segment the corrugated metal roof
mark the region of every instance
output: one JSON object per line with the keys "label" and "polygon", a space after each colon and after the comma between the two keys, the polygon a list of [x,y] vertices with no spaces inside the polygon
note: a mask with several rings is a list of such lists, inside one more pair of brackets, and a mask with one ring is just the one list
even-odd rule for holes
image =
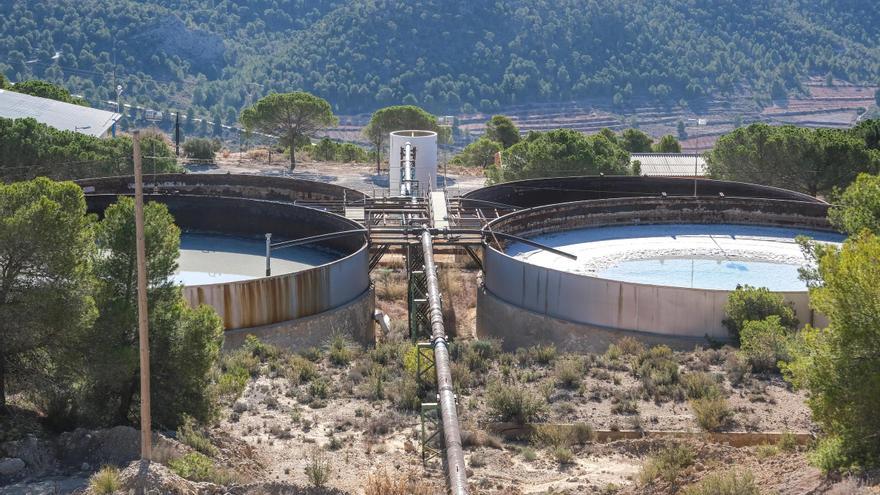
{"label": "corrugated metal roof", "polygon": [[122,115],[116,113],[67,103],[45,98],[37,97],[6,90],[0,90],[0,117],[11,119],[28,118],[33,118],[39,122],[60,130],[68,130],[99,137],[104,135]]}
{"label": "corrugated metal roof", "polygon": [[648,176],[687,177],[694,177],[695,162],[696,160],[697,176],[707,176],[706,163],[702,155],[692,154],[664,153],[633,153],[631,156],[631,161],[639,161],[641,165],[641,174]]}

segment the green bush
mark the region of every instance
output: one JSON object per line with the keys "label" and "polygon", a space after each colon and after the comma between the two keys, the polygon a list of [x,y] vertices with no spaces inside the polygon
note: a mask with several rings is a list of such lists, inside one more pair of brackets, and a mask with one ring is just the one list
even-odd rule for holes
{"label": "green bush", "polygon": [[89,489],[94,493],[98,495],[111,495],[122,488],[119,470],[113,466],[105,466],[89,478]]}
{"label": "green bush", "polygon": [[313,380],[309,384],[309,393],[313,399],[325,399],[328,397],[330,385],[327,379],[323,377]]}
{"label": "green bush", "polygon": [[393,390],[389,392],[392,403],[399,409],[403,411],[419,411],[421,404],[421,395],[422,391],[419,384],[413,376],[409,374],[404,374],[397,382]]}
{"label": "green bush", "polygon": [[310,483],[313,487],[320,488],[325,487],[332,473],[332,467],[330,462],[319,448],[313,448],[307,460],[307,464],[304,471]]}
{"label": "green bush", "polygon": [[547,365],[551,363],[556,359],[557,353],[556,346],[552,344],[546,345],[541,344],[532,346],[527,349],[517,349],[516,356],[521,366],[525,366],[534,364]]}
{"label": "green bush", "polygon": [[338,161],[347,163],[352,162],[366,162],[369,158],[367,151],[358,145],[351,143],[338,143],[326,137],[324,137],[316,144],[309,149],[310,156],[315,160],[324,162],[331,161]]}
{"label": "green bush", "polygon": [[496,382],[489,385],[486,394],[488,406],[493,419],[503,422],[513,422],[519,424],[529,423],[538,419],[546,409],[546,401],[519,385],[509,385]]}
{"label": "green bush", "polygon": [[683,392],[679,382],[679,366],[671,349],[664,345],[660,345],[643,352],[636,360],[636,373],[642,383],[642,387],[646,395],[656,401],[673,400],[680,400],[683,396]]}
{"label": "green bush", "polygon": [[353,353],[350,347],[349,343],[345,337],[338,335],[331,340],[328,356],[331,363],[337,366],[347,366],[351,361],[353,357]]}
{"label": "green bush", "polygon": [[214,481],[217,477],[217,471],[213,461],[206,456],[197,452],[193,452],[172,460],[168,462],[168,466],[174,473],[183,478],[194,481]]}
{"label": "green bush", "polygon": [[558,387],[569,389],[577,389],[581,383],[584,372],[584,368],[583,361],[576,357],[568,357],[556,361],[554,373],[555,378],[555,382]]}
{"label": "green bush", "polygon": [[697,372],[685,374],[681,376],[681,382],[685,390],[685,394],[688,399],[698,399],[711,397],[715,397],[721,395],[721,390],[718,383],[715,379],[712,374],[704,372]]}
{"label": "green bush", "polygon": [[798,325],[798,321],[790,304],[785,303],[781,295],[772,292],[765,288],[757,288],[746,285],[737,287],[735,291],[730,293],[725,309],[726,317],[722,322],[735,342],[740,343],[740,334],[746,322],[763,320],[772,315],[777,315],[782,326],[788,329],[795,329]]}
{"label": "green bush", "polygon": [[759,372],[765,371],[774,372],[779,372],[778,362],[789,360],[788,350],[789,338],[788,329],[783,326],[779,316],[772,315],[763,320],[745,322],[740,334],[742,352],[754,371]]}
{"label": "green bush", "polygon": [[705,430],[711,432],[721,430],[729,423],[733,416],[733,412],[731,411],[725,398],[718,396],[690,400],[690,403],[695,415],[698,424]]}
{"label": "green bush", "polygon": [[682,444],[673,444],[663,448],[651,455],[644,464],[639,474],[639,480],[642,485],[646,485],[651,483],[657,479],[661,479],[671,484],[675,482],[682,470],[688,467],[694,463],[694,455],[693,450],[690,446]]}
{"label": "green bush", "polygon": [[318,375],[316,367],[312,362],[301,356],[297,355],[293,355],[288,357],[282,372],[286,378],[290,381],[292,385],[297,385],[308,382],[317,377]]}
{"label": "green bush", "polygon": [[562,446],[557,446],[552,449],[551,453],[556,462],[563,465],[570,464],[574,462],[574,455],[570,448]]}
{"label": "green bush", "polygon": [[827,436],[820,439],[814,449],[809,456],[810,462],[824,473],[834,472],[840,470],[844,471],[857,466],[853,464],[851,455],[848,451],[842,438],[835,436]]}
{"label": "green bush", "polygon": [[732,470],[719,473],[711,473],[706,476],[696,484],[688,487],[683,492],[684,495],[760,495],[761,492],[755,483],[753,476],[749,471],[741,474]]}
{"label": "green bush", "polygon": [[216,456],[217,450],[202,429],[196,423],[192,417],[185,416],[182,423],[177,430],[177,440],[182,443],[191,447],[195,450],[207,456]]}
{"label": "green bush", "polygon": [[221,149],[221,144],[219,140],[214,140],[203,138],[190,138],[185,141],[183,145],[183,150],[186,157],[195,159],[208,160],[214,160],[216,152]]}

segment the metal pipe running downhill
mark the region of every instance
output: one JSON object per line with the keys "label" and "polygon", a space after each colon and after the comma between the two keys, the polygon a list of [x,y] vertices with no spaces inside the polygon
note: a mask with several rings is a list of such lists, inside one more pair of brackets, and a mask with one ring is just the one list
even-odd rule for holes
{"label": "metal pipe running downhill", "polygon": [[453,495],[467,495],[468,491],[467,478],[462,445],[460,427],[453,388],[447,339],[443,322],[439,282],[433,256],[432,234],[426,228],[421,235],[421,242],[424,255],[432,336],[432,344],[434,355],[442,427],[443,431],[449,492]]}

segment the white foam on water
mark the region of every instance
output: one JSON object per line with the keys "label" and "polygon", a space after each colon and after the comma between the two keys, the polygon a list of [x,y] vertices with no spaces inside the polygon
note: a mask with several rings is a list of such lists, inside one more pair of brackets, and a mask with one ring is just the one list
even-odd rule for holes
{"label": "white foam on water", "polygon": [[821,242],[840,243],[844,236],[828,232],[770,227],[735,225],[660,224],[651,225],[587,228],[534,237],[532,240],[578,256],[576,261],[520,243],[512,243],[507,250],[508,254],[541,266],[576,273],[636,283],[709,289],[732,289],[741,283],[779,291],[797,291],[805,289],[805,283],[798,278],[798,268],[809,264],[794,238],[805,236]]}

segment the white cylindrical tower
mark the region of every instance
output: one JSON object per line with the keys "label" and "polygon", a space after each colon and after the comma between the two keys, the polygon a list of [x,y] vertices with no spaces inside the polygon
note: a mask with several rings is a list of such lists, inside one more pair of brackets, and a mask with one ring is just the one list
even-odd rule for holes
{"label": "white cylindrical tower", "polygon": [[389,165],[390,178],[389,182],[390,194],[395,196],[401,194],[401,181],[404,174],[402,167],[402,150],[407,143],[411,143],[415,156],[415,164],[413,176],[418,182],[418,191],[413,192],[420,196],[426,195],[432,190],[436,188],[437,174],[437,133],[432,131],[416,130],[401,130],[390,132]]}

